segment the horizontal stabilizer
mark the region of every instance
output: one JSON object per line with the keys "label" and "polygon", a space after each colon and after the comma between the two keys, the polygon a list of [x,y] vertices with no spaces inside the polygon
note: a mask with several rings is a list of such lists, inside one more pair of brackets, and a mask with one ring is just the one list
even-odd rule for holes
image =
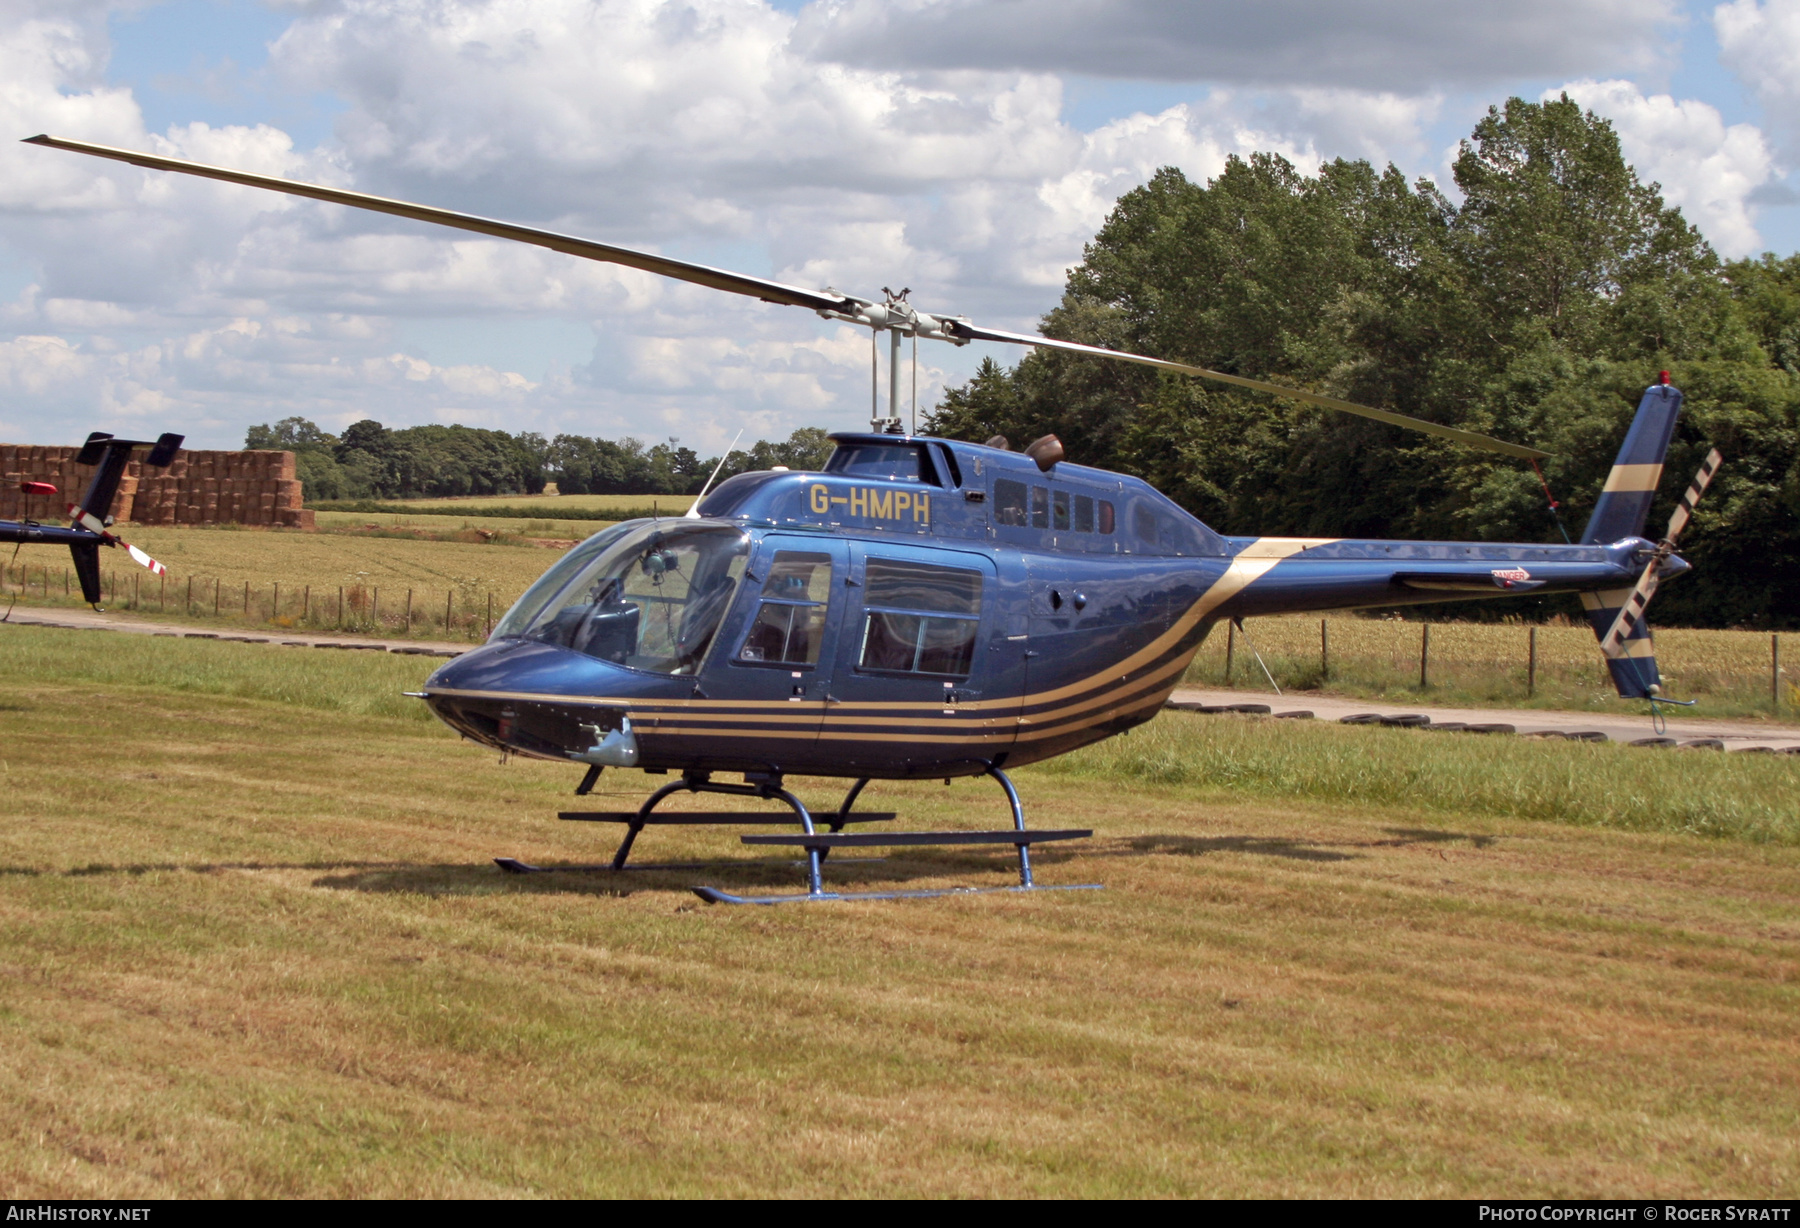
{"label": "horizontal stabilizer", "polygon": [[1497,589],[1502,591],[1522,593],[1543,587],[1545,581],[1531,579],[1523,575],[1509,575],[1503,569],[1490,571],[1459,573],[1397,573],[1393,578],[1395,583],[1410,589],[1428,591],[1461,592],[1490,595]]}

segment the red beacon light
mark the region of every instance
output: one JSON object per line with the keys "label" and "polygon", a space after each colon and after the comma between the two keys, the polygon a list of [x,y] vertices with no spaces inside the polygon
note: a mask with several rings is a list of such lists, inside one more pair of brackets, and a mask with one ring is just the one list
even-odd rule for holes
{"label": "red beacon light", "polygon": [[1670,372],[1666,370],[1659,372],[1658,383],[1663,386],[1668,386],[1671,382]]}
{"label": "red beacon light", "polygon": [[55,485],[46,482],[26,481],[21,484],[21,491],[26,494],[39,495],[54,495],[58,493]]}

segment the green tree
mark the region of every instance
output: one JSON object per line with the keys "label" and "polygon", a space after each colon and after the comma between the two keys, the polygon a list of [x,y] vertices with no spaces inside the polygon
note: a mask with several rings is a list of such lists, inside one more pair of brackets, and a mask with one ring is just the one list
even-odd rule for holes
{"label": "green tree", "polygon": [[[1514,98],[1481,119],[1454,165],[1460,206],[1428,183],[1341,159],[1307,176],[1273,154],[1235,160],[1204,186],[1166,168],[1117,203],[1041,326],[1046,334],[1283,382],[1526,443],[1554,454],[1543,470],[1577,532],[1599,491],[1643,386],[1666,367],[1690,397],[1656,517],[1662,517],[1711,443],[1727,451],[1727,466],[1684,545],[1712,560],[1658,600],[1661,612],[1695,622],[1795,625],[1800,619],[1800,470],[1795,459],[1796,364],[1800,359],[1800,260],[1721,264],[1697,232],[1625,163],[1611,125],[1564,98],[1536,104]],[[1560,540],[1537,474],[1521,463],[1345,415],[1106,360],[1034,351],[1009,370],[987,361],[966,385],[946,391],[927,428],[957,438],[1062,436],[1072,459],[1142,475],[1224,533]]]}

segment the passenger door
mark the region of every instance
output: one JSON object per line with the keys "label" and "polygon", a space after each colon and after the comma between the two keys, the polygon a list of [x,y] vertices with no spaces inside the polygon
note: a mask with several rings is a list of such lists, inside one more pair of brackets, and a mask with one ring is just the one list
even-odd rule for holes
{"label": "passenger door", "polygon": [[845,766],[870,772],[928,775],[991,759],[1011,744],[1017,710],[995,713],[984,700],[993,664],[989,649],[999,588],[993,560],[977,553],[882,543],[852,542],[850,581],[822,733],[822,749],[840,753]]}

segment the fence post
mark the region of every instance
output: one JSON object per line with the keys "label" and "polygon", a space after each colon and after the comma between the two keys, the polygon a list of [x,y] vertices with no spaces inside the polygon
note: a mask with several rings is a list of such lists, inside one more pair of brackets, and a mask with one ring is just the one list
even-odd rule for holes
{"label": "fence post", "polygon": [[1326,682],[1329,678],[1329,661],[1328,642],[1327,619],[1321,619],[1320,624],[1321,650],[1321,680]]}
{"label": "fence post", "polygon": [[486,636],[491,637],[493,624],[493,599],[491,591],[487,593],[486,601],[487,605],[486,628]]}
{"label": "fence post", "polygon": [[215,617],[219,616],[220,612],[220,598],[222,581],[216,577],[215,582]]}
{"label": "fence post", "polygon": [[247,580],[244,585],[243,604],[243,614],[247,617],[248,613],[250,589],[250,585]]}
{"label": "fence post", "polygon": [[1225,663],[1225,681],[1227,686],[1232,685],[1232,673],[1235,642],[1235,622],[1228,619],[1228,633]]}
{"label": "fence post", "polygon": [[447,592],[446,604],[445,627],[446,634],[450,633],[452,626],[453,603],[454,589]]}
{"label": "fence post", "polygon": [[303,606],[302,623],[306,622],[310,620],[310,584],[304,585],[303,596]]}
{"label": "fence post", "polygon": [[1419,685],[1422,690],[1428,688],[1428,666],[1430,639],[1430,623],[1422,623],[1422,632]]}
{"label": "fence post", "polygon": [[404,620],[405,630],[410,633],[412,626],[413,589],[408,588],[406,598]]}
{"label": "fence post", "polygon": [[279,583],[275,582],[273,588],[273,595],[271,613],[272,620],[279,616]]}
{"label": "fence post", "polygon": [[70,596],[70,577],[69,568],[65,565],[64,585],[65,597]]}
{"label": "fence post", "polygon": [[184,613],[192,616],[193,610],[193,577],[190,575],[188,579],[186,603]]}
{"label": "fence post", "polygon": [[1772,706],[1778,711],[1780,706],[1780,675],[1781,671],[1778,633],[1771,633],[1771,692]]}
{"label": "fence post", "polygon": [[1537,671],[1537,627],[1533,626],[1528,629],[1528,669],[1527,688],[1528,698],[1534,696],[1535,690],[1535,675]]}
{"label": "fence post", "polygon": [[166,612],[166,572],[159,577],[159,612]]}
{"label": "fence post", "polygon": [[141,575],[134,573],[132,574],[133,584],[133,591],[131,601],[131,608],[135,610],[141,608]]}
{"label": "fence post", "polygon": [[372,590],[371,603],[371,622],[378,625],[379,617],[379,588],[375,586]]}
{"label": "fence post", "polygon": [[340,585],[338,588],[338,595],[336,624],[341,630],[344,620],[344,588]]}

